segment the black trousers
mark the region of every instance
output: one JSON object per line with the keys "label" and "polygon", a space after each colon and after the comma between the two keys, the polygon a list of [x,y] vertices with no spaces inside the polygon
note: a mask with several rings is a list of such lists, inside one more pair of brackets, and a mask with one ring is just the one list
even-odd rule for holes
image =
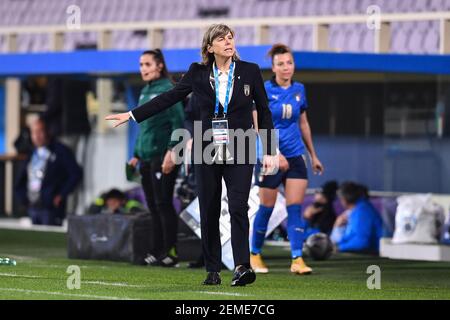
{"label": "black trousers", "polygon": [[233,252],[233,256],[235,265],[245,265],[249,267],[250,252],[249,251],[249,239],[248,200],[251,184],[253,165],[249,164],[197,164],[195,167],[195,174],[199,201],[201,224],[202,246],[205,263],[206,271],[211,272],[219,272],[221,269],[221,246],[219,224],[221,209],[222,177],[224,179],[227,190],[228,203],[231,222],[231,241]]}
{"label": "black trousers", "polygon": [[156,257],[160,257],[166,255],[170,249],[176,246],[178,226],[178,218],[173,203],[174,187],[178,170],[178,165],[170,174],[163,174],[161,169],[162,161],[161,157],[157,157],[148,162],[141,162],[140,171],[142,179],[142,183],[148,207],[153,220],[152,241],[154,248],[152,254]]}

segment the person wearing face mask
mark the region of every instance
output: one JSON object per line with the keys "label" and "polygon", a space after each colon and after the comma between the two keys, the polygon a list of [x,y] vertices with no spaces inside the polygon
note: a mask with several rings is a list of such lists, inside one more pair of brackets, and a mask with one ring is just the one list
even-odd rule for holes
{"label": "person wearing face mask", "polygon": [[[134,150],[134,156],[129,160],[128,164],[135,168],[139,165],[139,170],[148,208],[153,220],[152,242],[154,246],[153,251],[148,254],[146,261],[149,265],[171,267],[177,266],[178,262],[176,247],[178,218],[173,203],[173,195],[178,169],[173,160],[171,148],[178,142],[170,140],[171,134],[175,130],[183,127],[184,115],[182,103],[178,102],[173,104],[166,110],[153,117],[139,123],[139,131]],[[157,96],[173,88],[162,52],[158,49],[143,52],[140,57],[140,69],[141,77],[147,84],[141,91],[139,99],[139,105],[143,105]]]}
{"label": "person wearing face mask", "polygon": [[257,164],[255,171],[257,177],[256,182],[259,188],[260,205],[254,220],[251,253],[251,264],[255,272],[267,273],[268,269],[261,256],[261,252],[269,220],[275,205],[279,186],[282,182],[284,186],[288,217],[287,232],[291,247],[291,272],[300,275],[312,273],[312,269],[306,265],[302,257],[302,250],[307,224],[302,216],[301,207],[308,183],[305,156],[306,150],[310,156],[312,168],[315,174],[322,174],[324,169],[316,154],[313,144],[311,132],[306,111],[308,107],[304,85],[292,80],[295,69],[292,52],[288,47],[282,44],[275,44],[269,52],[272,62],[273,78],[265,82],[265,86],[268,96],[270,109],[273,115],[274,127],[278,129],[279,141],[279,172],[274,175],[261,176],[262,166]]}
{"label": "person wearing face mask", "polygon": [[[258,127],[261,135],[262,130],[268,130],[266,137],[272,136],[273,124],[262,77],[258,65],[240,60],[235,48],[234,31],[228,26],[221,24],[215,24],[210,26],[204,35],[202,45],[202,63],[193,63],[187,72],[175,88],[161,95],[128,113],[124,113],[108,116],[105,120],[116,120],[115,127],[132,119],[141,122],[168,108],[176,102],[180,101],[192,92],[200,113],[202,133],[213,132],[199,137],[194,134],[193,145],[195,175],[199,200],[202,246],[207,276],[203,284],[208,285],[221,285],[221,242],[219,224],[221,210],[222,178],[226,184],[231,226],[231,242],[235,267],[231,286],[242,286],[255,282],[256,276],[250,266],[248,203],[254,164],[251,157],[245,157],[243,163],[236,160],[239,156],[255,153],[254,142],[245,141],[234,145],[225,133],[232,132],[225,128],[254,133],[252,108],[255,101],[258,118]],[[274,169],[275,159],[275,152],[269,137],[264,147],[263,167],[269,171]],[[230,148],[231,157],[215,157],[224,145]]]}

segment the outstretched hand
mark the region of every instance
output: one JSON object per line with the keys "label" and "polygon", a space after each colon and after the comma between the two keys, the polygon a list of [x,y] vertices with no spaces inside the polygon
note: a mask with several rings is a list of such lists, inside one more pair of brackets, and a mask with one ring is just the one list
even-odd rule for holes
{"label": "outstretched hand", "polygon": [[117,127],[124,123],[125,123],[129,120],[130,116],[130,115],[127,111],[126,113],[122,113],[110,115],[109,114],[106,118],[105,116],[105,120],[116,120],[115,124],[114,122],[114,127]]}

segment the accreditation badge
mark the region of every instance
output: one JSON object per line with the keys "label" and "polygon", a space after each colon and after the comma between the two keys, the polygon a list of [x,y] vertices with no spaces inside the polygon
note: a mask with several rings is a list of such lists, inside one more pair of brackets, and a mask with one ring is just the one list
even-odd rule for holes
{"label": "accreditation badge", "polygon": [[225,145],[229,144],[229,143],[228,120],[224,118],[219,119],[215,118],[212,121],[212,129],[213,141],[214,145]]}

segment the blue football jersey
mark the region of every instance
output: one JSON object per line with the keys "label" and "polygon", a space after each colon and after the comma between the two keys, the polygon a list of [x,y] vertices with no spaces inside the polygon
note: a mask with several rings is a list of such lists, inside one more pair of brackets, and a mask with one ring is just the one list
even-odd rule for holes
{"label": "blue football jersey", "polygon": [[287,158],[299,156],[305,153],[305,147],[303,142],[299,125],[300,116],[302,111],[308,108],[304,84],[297,82],[293,82],[289,88],[280,87],[273,79],[265,82],[265,87],[268,97],[270,110],[271,110],[274,126],[278,131],[279,149],[281,153]]}

